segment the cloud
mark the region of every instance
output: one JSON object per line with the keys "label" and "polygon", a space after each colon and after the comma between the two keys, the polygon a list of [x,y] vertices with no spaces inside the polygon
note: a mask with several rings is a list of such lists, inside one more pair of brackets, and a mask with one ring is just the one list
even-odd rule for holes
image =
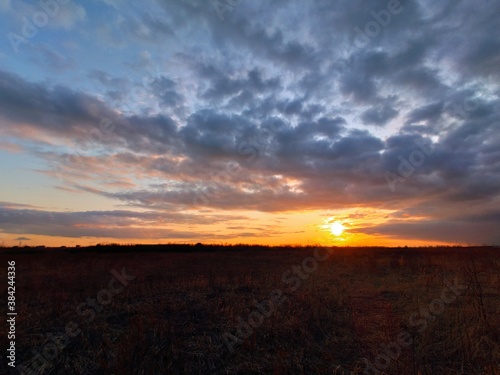
{"label": "cloud", "polygon": [[373,125],[383,126],[387,124],[391,120],[397,116],[399,112],[388,105],[384,105],[383,107],[379,108],[373,108],[369,109],[362,113],[361,118],[364,124]]}
{"label": "cloud", "polygon": [[[321,207],[325,205],[374,203],[394,196],[384,183],[384,171],[397,171],[402,158],[408,158],[419,142],[425,140],[422,136],[410,133],[393,135],[384,141],[365,131],[348,129],[349,123],[342,117],[323,117],[314,121],[306,120],[294,125],[290,122],[271,117],[262,117],[257,121],[238,115],[206,109],[191,114],[182,126],[166,116],[123,116],[95,98],[60,87],[51,89],[35,84],[30,84],[18,78],[4,73],[4,85],[0,99],[3,117],[9,121],[52,133],[63,140],[78,139],[95,129],[103,117],[113,118],[115,129],[109,136],[95,141],[95,152],[100,152],[100,147],[113,145],[118,152],[106,165],[115,165],[117,171],[156,174],[179,182],[159,193],[142,190],[133,196],[128,193],[105,193],[106,197],[151,207],[167,203],[189,206],[198,190],[215,185],[212,176],[223,173],[228,163],[233,162],[248,171],[230,176],[221,183],[225,188],[214,187],[220,199],[211,199],[209,205],[224,209],[288,210]],[[401,185],[397,194],[411,201],[415,190],[430,196],[437,193],[450,200],[496,197],[498,181],[490,176],[495,170],[495,164],[488,166],[482,160],[494,160],[497,156],[492,147],[498,140],[494,125],[498,114],[498,104],[490,103],[488,112],[481,116],[472,118],[441,135],[441,142],[435,145],[435,152],[417,169],[409,182]],[[77,155],[83,173],[97,172],[101,178],[107,173],[98,157]],[[407,117],[415,119],[431,119],[443,109],[442,104],[432,104],[412,111]],[[272,187],[270,177],[280,175],[300,181],[300,189],[293,190],[289,185]],[[27,131],[21,132],[8,126],[4,129],[19,137],[34,133]],[[275,104],[276,113],[286,112],[287,105]],[[59,156],[46,154],[50,159],[68,159],[63,153]],[[303,110],[302,104],[293,113],[300,116]],[[476,187],[471,186],[470,176],[474,176]],[[105,75],[93,73],[95,77],[106,79]],[[350,192],[347,199],[343,196],[349,188]],[[455,143],[461,144],[463,148],[456,148]],[[491,144],[484,144],[485,136]],[[251,185],[248,172],[254,181]],[[116,180],[122,179],[117,172]],[[173,87],[170,81],[166,88]]]}
{"label": "cloud", "polygon": [[363,233],[381,235],[401,239],[411,240],[417,238],[421,240],[431,242],[436,241],[447,242],[453,244],[466,244],[475,245],[473,244],[487,245],[498,244],[500,238],[494,229],[497,225],[497,222],[481,223],[467,223],[451,221],[426,220],[421,222],[402,221],[380,225],[370,228],[362,228],[358,230]]}
{"label": "cloud", "polygon": [[[56,212],[40,210],[0,207],[0,222],[3,233],[29,233],[35,235],[82,238],[83,237],[99,237],[127,239],[152,239],[183,238],[190,239],[211,236],[207,233],[191,231],[180,231],[171,227],[172,222],[181,223],[187,226],[196,224],[203,225],[241,220],[246,218],[240,216],[218,215],[197,215],[178,213],[171,213],[120,211]],[[15,241],[27,241],[31,239],[24,237],[17,237]]]}
{"label": "cloud", "polygon": [[416,109],[410,112],[407,117],[408,117],[407,124],[418,123],[424,121],[437,121],[443,113],[443,102],[435,102],[437,103],[432,103]]}
{"label": "cloud", "polygon": [[[427,223],[393,221],[368,230],[437,239],[450,233],[449,225],[466,226],[454,210],[474,205],[476,218],[498,203],[500,191],[499,149],[500,93],[498,86],[498,3],[485,1],[479,6],[448,0],[431,3],[417,0],[401,0],[402,10],[362,47],[356,45],[356,27],[363,28],[388,6],[385,0],[367,3],[360,0],[261,3],[241,2],[221,21],[209,1],[147,1],[135,7],[118,0],[107,1],[97,7],[108,22],[103,23],[93,6],[64,6],[51,28],[67,27],[67,39],[75,40],[80,50],[73,55],[59,43],[54,30],[46,30],[54,45],[42,40],[29,52],[30,64],[36,64],[36,70],[11,69],[0,71],[0,125],[5,149],[16,145],[47,163],[46,177],[52,178],[62,169],[66,189],[76,194],[83,191],[131,208],[159,212],[192,208],[194,199],[204,208],[227,211],[252,210],[267,212],[339,208],[359,206],[390,207],[398,213],[418,213]],[[389,172],[399,177],[402,163],[411,171],[391,191],[384,176]],[[406,164],[420,154],[422,142],[433,147],[415,166]],[[94,223],[101,214],[78,213],[78,217]],[[124,228],[114,229],[117,236],[126,235]],[[53,227],[50,233],[62,233],[64,228]],[[99,234],[100,228],[92,227],[87,233]],[[112,220],[123,222],[116,214],[110,214]],[[147,220],[128,212],[136,220]],[[22,226],[22,219],[10,227]],[[118,48],[109,53],[109,45]]]}
{"label": "cloud", "polygon": [[172,80],[166,77],[162,76],[162,77],[155,78],[151,84],[153,90],[155,94],[160,101],[160,104],[168,108],[177,106],[183,102],[183,98],[176,90],[176,83]]}

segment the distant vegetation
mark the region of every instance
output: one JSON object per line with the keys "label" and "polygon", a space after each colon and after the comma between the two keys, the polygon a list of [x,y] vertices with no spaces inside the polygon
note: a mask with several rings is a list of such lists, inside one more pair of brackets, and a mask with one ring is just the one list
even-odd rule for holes
{"label": "distant vegetation", "polygon": [[28,246],[30,245],[8,247],[0,244],[0,249],[7,250],[62,250],[82,252],[92,252],[96,251],[103,252],[165,252],[194,251],[198,252],[251,250],[276,250],[299,249],[308,249],[321,248],[336,249],[339,251],[370,251],[374,250],[379,251],[390,251],[403,250],[407,253],[417,252],[430,249],[435,252],[448,252],[452,249],[455,253],[462,251],[466,252],[470,250],[474,251],[492,249],[500,249],[500,247],[495,245],[471,246],[459,246],[455,245],[445,246],[432,246],[410,247],[406,246],[394,247],[373,246],[369,247],[346,246],[342,247],[334,246],[308,245],[262,245],[240,244],[204,244],[200,243],[192,244],[180,244],[176,243],[158,244],[135,244],[99,243],[98,244],[86,246],[77,245],[73,246],[58,246],[54,247],[46,246]]}

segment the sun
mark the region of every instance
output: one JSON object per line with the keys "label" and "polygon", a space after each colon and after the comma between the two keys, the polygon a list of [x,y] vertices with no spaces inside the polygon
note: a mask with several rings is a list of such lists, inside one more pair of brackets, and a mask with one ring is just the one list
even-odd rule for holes
{"label": "sun", "polygon": [[337,222],[332,223],[330,227],[330,230],[332,234],[336,236],[340,236],[344,231],[345,228],[341,222],[335,221]]}

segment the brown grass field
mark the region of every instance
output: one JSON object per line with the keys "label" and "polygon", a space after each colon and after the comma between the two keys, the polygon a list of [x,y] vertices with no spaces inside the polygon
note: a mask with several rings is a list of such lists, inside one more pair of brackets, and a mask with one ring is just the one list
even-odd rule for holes
{"label": "brown grass field", "polygon": [[[286,248],[202,246],[104,246],[82,249],[4,249],[0,251],[1,264],[0,275],[5,285],[8,261],[16,261],[16,370],[10,370],[2,357],[1,373],[50,374],[334,374],[500,374],[500,249],[492,247],[464,248]],[[113,268],[121,274],[123,267],[131,279],[110,283]],[[2,307],[7,306],[7,288],[2,286],[0,297]],[[7,326],[3,324],[1,334],[6,345]]]}

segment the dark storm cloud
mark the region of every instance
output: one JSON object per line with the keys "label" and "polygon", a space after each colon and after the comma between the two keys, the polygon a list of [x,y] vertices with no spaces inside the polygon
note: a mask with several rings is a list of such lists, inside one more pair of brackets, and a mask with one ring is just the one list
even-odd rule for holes
{"label": "dark storm cloud", "polygon": [[263,78],[261,71],[255,68],[249,71],[242,77],[233,77],[229,76],[228,72],[220,69],[212,65],[199,65],[197,69],[201,78],[209,82],[209,86],[206,91],[202,94],[203,97],[212,100],[220,100],[240,93],[243,91],[248,92],[253,95],[259,93],[276,90],[280,88],[280,78]]}
{"label": "dark storm cloud", "polygon": [[472,70],[486,76],[493,75],[499,76],[498,68],[498,64],[500,61],[500,40],[492,35],[488,35],[485,39],[480,40],[476,46],[471,47],[463,59]]}
{"label": "dark storm cloud", "polygon": [[186,146],[185,152],[191,154],[195,159],[209,157],[215,158],[225,156],[234,156],[239,142],[243,141],[243,137],[248,137],[255,133],[256,125],[244,118],[238,115],[228,115],[207,109],[194,113],[188,118],[186,126],[181,129],[179,133]]}
{"label": "dark storm cloud", "polygon": [[111,117],[115,117],[114,112],[106,107],[104,103],[88,95],[76,92],[64,87],[48,88],[40,84],[29,83],[17,76],[0,71],[0,115],[4,120],[21,123],[27,123],[33,126],[58,133],[62,135],[68,134],[73,135],[80,123],[98,123],[100,119],[99,115]]}
{"label": "dark storm cloud", "polygon": [[341,92],[345,95],[349,96],[355,101],[360,103],[364,103],[369,102],[375,98],[376,98],[377,90],[376,84],[369,76],[365,75],[360,75],[356,72],[351,72],[343,75],[341,82]]}
{"label": "dark storm cloud", "polygon": [[[331,199],[332,192],[351,190],[348,202],[382,201],[393,196],[383,181],[384,171],[397,171],[401,158],[407,158],[420,141],[430,142],[417,134],[395,135],[383,141],[365,131],[355,130],[346,131],[348,124],[342,117],[320,118],[316,121],[305,121],[293,126],[288,121],[265,119],[260,124],[238,115],[210,110],[202,110],[192,114],[181,128],[168,117],[119,116],[95,99],[63,89],[51,90],[5,75],[1,101],[10,104],[1,114],[11,116],[9,110],[13,106],[23,107],[23,118],[16,121],[29,122],[34,126],[63,134],[72,131],[76,137],[87,124],[81,120],[98,121],[100,113],[111,114],[116,120],[117,131],[111,139],[111,143],[132,151],[153,155],[165,154],[184,158],[182,162],[174,162],[172,158],[159,159],[135,158],[117,159],[116,163],[160,172],[166,177],[186,182],[159,194],[141,190],[133,194],[110,193],[106,196],[136,204],[163,207],[165,203],[189,205],[198,188],[210,182],[210,175],[224,170],[224,163],[241,161],[245,155],[238,151],[242,142],[247,142],[248,150],[253,150],[258,157],[245,173],[232,176],[225,181],[226,189],[215,188],[220,199],[210,201],[210,205],[228,209],[249,208],[267,211],[321,206],[330,203],[335,204],[337,199]],[[495,149],[499,137],[497,133],[498,103],[488,103],[489,115],[470,119],[446,133],[431,155],[398,190],[397,195],[410,200],[417,190],[430,195],[438,193],[446,200],[492,198],[498,194],[498,180],[495,176],[498,153]],[[283,175],[301,180],[301,193],[294,193],[286,187],[271,188],[266,176]],[[437,110],[431,105],[413,111],[409,117],[430,118]],[[254,193],[244,193],[241,189],[248,181],[248,173],[258,183],[253,186]],[[38,120],[56,117],[56,113],[66,120],[63,125]],[[259,138],[259,129],[273,129]],[[342,194],[337,194],[338,202],[347,202]],[[58,95],[58,90],[62,90],[67,95]],[[94,108],[80,103],[93,103]],[[456,144],[464,146],[457,149]]]}
{"label": "dark storm cloud", "polygon": [[287,100],[282,102],[278,104],[278,107],[281,113],[288,116],[293,115],[297,115],[301,113],[302,111],[303,106],[302,101],[301,99],[296,99],[292,100]]}
{"label": "dark storm cloud", "polygon": [[418,67],[416,68],[406,69],[395,75],[393,82],[404,90],[417,93],[424,97],[431,97],[436,96],[445,88],[443,83],[439,80],[437,72],[426,67]]}
{"label": "dark storm cloud", "polygon": [[166,77],[162,76],[162,77],[155,78],[151,84],[153,91],[160,101],[161,105],[168,107],[174,107],[182,103],[183,99],[181,95],[176,91],[176,83],[172,80]]}
{"label": "dark storm cloud", "polygon": [[395,109],[387,105],[385,105],[379,108],[376,107],[369,109],[362,113],[361,118],[364,124],[383,126],[387,124],[390,120],[397,116],[399,112]]}
{"label": "dark storm cloud", "polygon": [[[5,121],[1,126],[7,131],[13,133],[26,131],[26,127],[46,132],[56,137],[60,137],[81,144],[85,142],[92,143],[97,147],[102,144],[126,147],[136,151],[147,149],[151,152],[169,152],[176,144],[177,126],[171,118],[164,115],[145,117],[133,115],[128,117],[123,116],[100,100],[85,93],[74,91],[62,86],[48,88],[39,84],[29,83],[16,76],[0,71],[0,117]],[[9,123],[18,123],[18,126],[9,126]],[[103,122],[108,125],[106,129],[102,127]],[[103,132],[108,133],[104,137]]]}
{"label": "dark storm cloud", "polygon": [[408,119],[407,120],[407,124],[411,124],[418,123],[422,121],[437,121],[443,113],[443,107],[444,107],[442,102],[438,102],[436,103],[432,103],[416,109],[412,111],[407,115]]}
{"label": "dark storm cloud", "polygon": [[[256,56],[270,61],[274,64],[281,65],[296,72],[306,66],[317,68],[320,62],[320,52],[305,40],[300,40],[296,38],[290,39],[285,36],[293,30],[292,25],[283,29],[279,26],[279,22],[286,22],[288,17],[287,10],[290,5],[283,1],[273,3],[275,13],[279,20],[272,25],[264,25],[259,21],[266,13],[265,9],[255,10],[250,10],[245,14],[242,10],[228,13],[223,22],[219,19],[212,2],[185,1],[179,2],[159,1],[171,17],[173,24],[180,27],[190,27],[195,23],[201,24],[211,36],[218,48],[222,48],[230,53],[232,48],[245,49]],[[245,8],[245,3],[239,3],[238,8]]]}

